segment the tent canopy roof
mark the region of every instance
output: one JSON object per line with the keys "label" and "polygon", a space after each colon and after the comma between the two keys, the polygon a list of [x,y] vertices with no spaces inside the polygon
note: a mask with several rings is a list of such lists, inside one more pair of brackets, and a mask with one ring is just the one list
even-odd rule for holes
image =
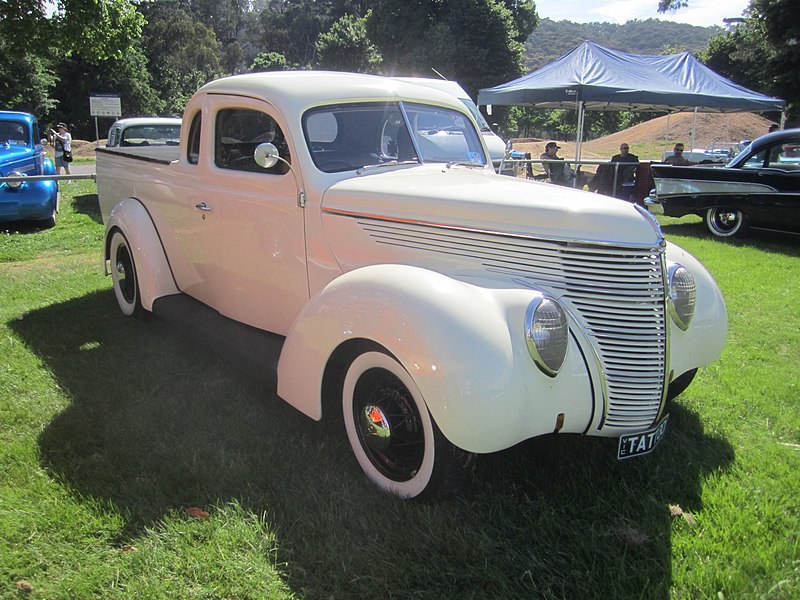
{"label": "tent canopy roof", "polygon": [[481,89],[478,96],[478,105],[513,105],[543,108],[575,108],[578,101],[583,101],[586,110],[618,110],[668,112],[693,110],[708,112],[783,111],[786,105],[784,100],[763,95],[738,85],[709,69],[687,52],[671,55],[636,55],[609,49],[590,41],[586,41],[557,60],[518,79],[490,88]]}

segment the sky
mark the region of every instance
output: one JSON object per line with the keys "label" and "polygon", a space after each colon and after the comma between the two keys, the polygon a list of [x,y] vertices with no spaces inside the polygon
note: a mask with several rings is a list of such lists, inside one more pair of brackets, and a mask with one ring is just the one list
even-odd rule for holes
{"label": "sky", "polygon": [[597,22],[607,22],[621,24],[634,19],[644,20],[654,18],[701,26],[724,26],[723,19],[729,17],[741,17],[743,10],[749,6],[749,0],[688,0],[689,6],[674,12],[661,14],[657,12],[658,0],[534,0],[539,17],[554,20],[567,20],[580,23]]}

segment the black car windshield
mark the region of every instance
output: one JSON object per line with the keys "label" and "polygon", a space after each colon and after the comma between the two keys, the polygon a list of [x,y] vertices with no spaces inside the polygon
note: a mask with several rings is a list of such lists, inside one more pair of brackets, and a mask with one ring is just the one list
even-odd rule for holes
{"label": "black car windshield", "polygon": [[479,135],[470,119],[462,113],[452,109],[436,106],[412,103],[358,103],[318,107],[304,114],[303,123],[305,138],[316,166],[324,172],[340,172],[384,164],[389,165],[427,162],[464,163],[482,166],[487,163]]}
{"label": "black car windshield", "polygon": [[0,120],[0,144],[7,144],[13,146],[26,146],[28,137],[27,128],[27,124],[17,121]]}

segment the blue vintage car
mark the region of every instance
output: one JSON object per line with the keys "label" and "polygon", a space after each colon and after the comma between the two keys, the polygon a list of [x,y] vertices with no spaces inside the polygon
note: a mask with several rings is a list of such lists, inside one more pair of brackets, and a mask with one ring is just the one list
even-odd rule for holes
{"label": "blue vintage car", "polygon": [[[46,157],[42,143],[42,138],[37,119],[29,113],[9,111],[0,111],[0,177],[8,177],[46,175],[55,175],[55,169],[51,160]],[[31,180],[33,181],[0,182],[0,223],[16,221],[36,221],[47,227],[54,227],[58,206],[58,183],[53,180]]]}

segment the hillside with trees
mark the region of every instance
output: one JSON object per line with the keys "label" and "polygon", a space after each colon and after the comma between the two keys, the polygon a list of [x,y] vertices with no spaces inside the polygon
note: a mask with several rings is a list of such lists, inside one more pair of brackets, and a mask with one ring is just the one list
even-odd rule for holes
{"label": "hillside with trees", "polygon": [[637,20],[629,21],[625,24],[593,23],[584,24],[567,21],[555,21],[543,17],[538,26],[528,38],[525,44],[523,60],[525,72],[533,71],[565,54],[584,41],[588,40],[613,49],[635,54],[652,55],[677,53],[685,51],[697,54],[707,46],[711,38],[724,32],[722,27],[701,27],[657,19]]}

